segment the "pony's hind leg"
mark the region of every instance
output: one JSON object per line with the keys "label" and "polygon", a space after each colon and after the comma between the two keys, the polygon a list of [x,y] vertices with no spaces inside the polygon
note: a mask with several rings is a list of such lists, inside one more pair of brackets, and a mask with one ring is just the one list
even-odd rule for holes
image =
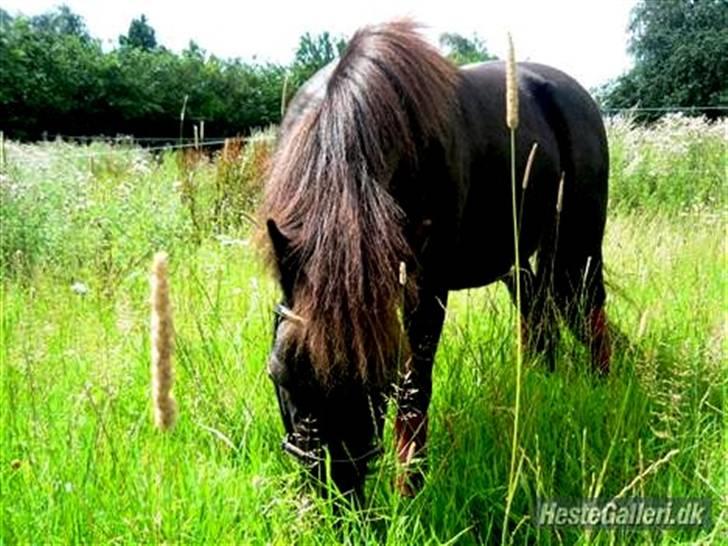
{"label": "pony's hind leg", "polygon": [[[549,299],[549,294],[544,276],[540,270],[538,274],[534,273],[528,260],[522,259],[521,269],[519,277],[520,287],[520,324],[523,342],[528,352],[534,355],[543,355],[546,359],[549,369],[554,370],[554,362],[555,346],[558,340],[558,329],[554,305]],[[513,304],[517,306],[516,283],[515,270],[512,270],[503,280],[507,287]]]}
{"label": "pony's hind leg", "polygon": [[447,300],[447,290],[421,290],[417,299],[417,303],[405,311],[405,322],[411,353],[410,359],[405,363],[397,391],[397,410],[394,433],[397,455],[403,469],[397,479],[397,487],[401,494],[412,497],[422,486],[424,478],[424,467],[427,441],[428,411],[432,390],[432,367],[445,316],[445,308]]}
{"label": "pony's hind leg", "polygon": [[609,372],[611,357],[611,342],[604,304],[606,297],[603,276],[603,265],[600,251],[595,254],[561,264],[555,275],[555,292],[559,307],[569,327],[577,338],[589,348],[593,369],[604,376]]}
{"label": "pony's hind leg", "polygon": [[[533,291],[535,280],[535,276],[529,264],[526,260],[521,266],[521,269],[516,276],[515,267],[502,279],[508,290],[513,304],[519,308],[521,334],[525,345],[529,345],[529,341],[533,339],[529,326],[529,315],[533,306]],[[520,308],[519,305],[517,291],[517,281],[520,285]]]}
{"label": "pony's hind leg", "polygon": [[563,197],[557,198],[554,222],[549,236],[545,238],[539,253],[539,270],[543,265],[543,272],[551,299],[574,335],[590,349],[592,368],[601,375],[609,372],[611,353],[609,335],[604,307],[606,296],[603,275],[602,246],[607,214],[607,176],[606,149],[593,154],[593,162],[586,161],[590,155],[587,150],[567,156],[566,172],[560,185]]}

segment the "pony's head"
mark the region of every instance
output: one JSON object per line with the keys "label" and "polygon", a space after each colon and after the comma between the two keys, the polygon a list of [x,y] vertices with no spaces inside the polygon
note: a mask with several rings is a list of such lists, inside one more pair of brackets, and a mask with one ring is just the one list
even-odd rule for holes
{"label": "pony's head", "polygon": [[[330,469],[330,477],[341,491],[360,494],[369,461],[379,453],[378,440],[382,425],[389,382],[386,378],[363,377],[356,366],[347,366],[358,358],[353,349],[343,350],[333,342],[345,334],[340,326],[347,323],[330,323],[330,335],[316,342],[315,337],[328,320],[327,314],[315,315],[316,311],[300,301],[308,295],[297,287],[296,279],[301,270],[289,250],[291,243],[280,231],[272,219],[267,224],[269,236],[274,246],[283,298],[274,311],[274,339],[268,362],[268,373],[274,384],[286,435],[283,441],[283,449],[295,457],[322,483],[326,477],[326,469]],[[301,309],[307,309],[311,314],[303,315]],[[349,327],[356,319],[352,317]]]}
{"label": "pony's head", "polygon": [[413,257],[406,233],[406,218],[398,200],[398,179],[414,177],[420,151],[433,142],[441,144],[447,140],[457,76],[455,68],[419,36],[414,25],[404,21],[365,29],[354,36],[338,65],[326,72],[326,85],[314,85],[315,95],[304,88],[302,98],[287,117],[267,182],[263,210],[272,264],[284,295],[275,315],[275,337],[269,363],[287,435],[283,446],[322,477],[328,456],[333,480],[341,490],[361,490],[367,461],[375,454],[385,403],[406,346],[400,312],[403,299],[414,291],[412,281],[403,286],[398,277],[401,262],[413,266]]}

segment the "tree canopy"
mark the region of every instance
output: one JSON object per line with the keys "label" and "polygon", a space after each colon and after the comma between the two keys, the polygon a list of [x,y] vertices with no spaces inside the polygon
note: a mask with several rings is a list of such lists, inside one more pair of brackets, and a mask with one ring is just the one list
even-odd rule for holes
{"label": "tree canopy", "polygon": [[442,33],[439,38],[440,46],[444,49],[447,56],[457,65],[463,65],[497,59],[497,57],[489,53],[485,43],[476,34],[469,38],[457,33]]}
{"label": "tree canopy", "polygon": [[[282,106],[313,73],[336,58],[346,46],[346,38],[328,33],[302,35],[292,61],[287,64],[248,62],[238,59],[224,59],[208,53],[192,41],[183,52],[174,53],[158,42],[154,28],[143,14],[131,21],[127,33],[119,37],[119,46],[107,52],[89,32],[83,19],[65,5],[34,17],[14,16],[0,8],[0,128],[13,138],[33,139],[61,133],[67,135],[127,134],[171,138],[179,137],[179,115],[184,103],[187,121],[205,120],[207,137],[238,135],[280,121]],[[710,115],[726,114],[715,107],[728,105],[728,0],[639,0],[631,15],[629,49],[635,60],[634,68],[600,90],[600,99],[606,108],[648,107],[713,107],[704,111]],[[458,65],[494,59],[481,38],[445,32],[438,41],[447,56]],[[183,128],[188,138],[192,132],[189,122]]]}
{"label": "tree canopy", "polygon": [[[155,32],[144,15],[132,21],[126,35],[120,36],[118,48],[104,52],[100,42],[89,35],[83,19],[65,6],[35,17],[13,16],[0,9],[0,128],[13,138],[36,139],[46,134],[84,135],[119,134],[173,138],[179,135],[179,117],[182,107],[186,102],[186,119],[194,122],[205,119],[207,136],[215,137],[243,134],[254,128],[276,123],[280,120],[282,91],[285,80],[290,79],[289,94],[309,75],[335,57],[343,46],[343,40],[336,40],[327,34],[302,36],[295,60],[289,65],[245,62],[239,59],[223,59],[209,54],[193,42],[178,55],[157,43]],[[190,137],[192,130],[188,122],[184,135]]]}
{"label": "tree canopy", "polygon": [[139,18],[132,20],[127,34],[119,37],[119,42],[122,47],[129,47],[142,49],[148,51],[155,49],[157,45],[154,29],[148,23],[145,15],[142,14]]}
{"label": "tree canopy", "polygon": [[606,108],[624,108],[637,107],[657,109],[671,107],[709,107],[695,110],[715,117],[720,112],[714,108],[728,105],[728,0],[639,0],[632,12],[629,27],[630,36],[629,51],[635,60],[633,69],[610,83],[599,93]]}

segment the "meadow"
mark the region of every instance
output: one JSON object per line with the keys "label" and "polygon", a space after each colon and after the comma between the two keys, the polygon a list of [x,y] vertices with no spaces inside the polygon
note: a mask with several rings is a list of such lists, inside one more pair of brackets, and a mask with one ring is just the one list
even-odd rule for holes
{"label": "meadow", "polygon": [[[365,508],[335,512],[332,502],[311,496],[300,480],[297,465],[278,448],[283,432],[272,387],[265,370],[277,291],[254,246],[254,211],[273,133],[267,132],[242,145],[234,142],[211,156],[189,152],[154,153],[125,144],[9,143],[0,175],[2,318],[0,325],[1,544],[129,543],[290,544],[338,543],[405,544],[493,544],[501,540],[510,465],[514,391],[514,310],[502,285],[454,294],[436,361],[431,416],[430,469],[424,490],[414,499],[401,499],[394,490],[395,456],[391,447],[372,469]],[[645,129],[620,118],[608,122],[611,152],[610,211],[605,242],[609,318],[630,341],[617,347],[611,375],[602,381],[590,374],[586,351],[565,334],[559,345],[556,372],[548,372],[542,362],[527,360],[522,379],[519,452],[520,473],[505,535],[515,544],[721,544],[728,534],[725,417],[726,368],[725,193],[728,123],[670,116]],[[532,521],[538,498],[616,497],[703,497],[712,500],[711,530],[539,528]],[[154,251],[169,252],[176,338],[176,396],[179,406],[178,426],[164,435],[154,428],[150,410],[149,267]],[[384,443],[391,446],[391,414]]]}

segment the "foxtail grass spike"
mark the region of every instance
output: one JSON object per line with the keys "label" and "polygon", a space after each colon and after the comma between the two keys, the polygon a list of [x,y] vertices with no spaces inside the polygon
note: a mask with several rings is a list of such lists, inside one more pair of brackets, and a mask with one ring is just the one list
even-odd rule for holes
{"label": "foxtail grass spike", "polygon": [[168,277],[168,258],[166,253],[159,252],[154,257],[150,281],[151,289],[151,355],[152,397],[154,417],[154,421],[157,428],[163,431],[171,429],[175,425],[177,414],[177,405],[172,393],[174,378],[174,372],[172,363],[173,343],[173,326]]}
{"label": "foxtail grass spike", "polygon": [[507,125],[512,131],[517,128],[519,119],[518,114],[518,92],[515,54],[512,37],[509,32],[508,37],[508,52],[506,64],[506,95],[507,115],[506,117]]}

